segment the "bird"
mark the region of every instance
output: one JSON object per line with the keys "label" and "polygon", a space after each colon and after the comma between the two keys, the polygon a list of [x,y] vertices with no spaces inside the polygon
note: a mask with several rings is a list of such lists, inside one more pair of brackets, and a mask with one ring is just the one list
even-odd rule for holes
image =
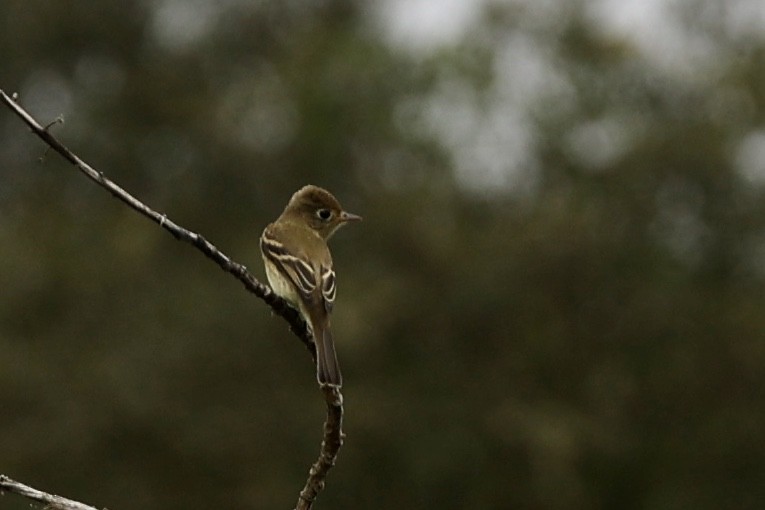
{"label": "bird", "polygon": [[331,331],[330,319],[336,296],[336,278],[331,255],[327,242],[339,228],[351,222],[361,221],[361,216],[344,211],[337,199],[329,191],[314,185],[306,185],[293,194],[280,216],[265,228],[260,238],[260,245],[267,278],[273,291],[299,312],[311,331],[316,348],[316,376],[320,386],[342,387],[342,376],[338,362]]}

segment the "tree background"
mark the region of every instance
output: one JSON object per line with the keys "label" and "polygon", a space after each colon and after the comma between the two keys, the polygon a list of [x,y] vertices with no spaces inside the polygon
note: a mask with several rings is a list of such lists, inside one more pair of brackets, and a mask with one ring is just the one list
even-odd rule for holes
{"label": "tree background", "polygon": [[[263,278],[257,238],[297,187],[310,182],[326,187],[366,220],[332,239],[340,285],[334,325],[345,382],[347,441],[317,508],[755,509],[765,501],[765,49],[765,8],[759,0],[547,1],[184,1],[104,2],[4,0],[0,23],[0,86],[41,119],[66,118],[53,131],[80,156],[150,205],[199,233]],[[318,449],[324,410],[306,350],[266,308],[210,262],[117,202],[52,154],[37,162],[46,149],[9,110],[0,122],[0,471],[33,486],[111,509],[291,508]],[[28,501],[0,496],[1,510],[28,509]]]}

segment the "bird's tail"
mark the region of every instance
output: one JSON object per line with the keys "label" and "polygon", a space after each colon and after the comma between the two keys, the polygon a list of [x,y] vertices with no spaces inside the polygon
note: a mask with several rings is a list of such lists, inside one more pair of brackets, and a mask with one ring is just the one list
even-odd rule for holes
{"label": "bird's tail", "polygon": [[330,328],[328,323],[322,326],[324,327],[314,329],[314,337],[316,345],[317,355],[317,378],[320,385],[327,385],[339,387],[342,386],[342,377],[337,358]]}

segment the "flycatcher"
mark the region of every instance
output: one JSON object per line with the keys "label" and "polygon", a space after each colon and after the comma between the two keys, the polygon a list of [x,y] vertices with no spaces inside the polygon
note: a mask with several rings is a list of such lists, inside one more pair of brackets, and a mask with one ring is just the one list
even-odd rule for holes
{"label": "flycatcher", "polygon": [[260,239],[260,244],[268,280],[275,293],[284,299],[299,311],[311,330],[316,347],[317,363],[317,378],[320,385],[342,386],[342,380],[330,328],[330,318],[336,294],[335,274],[327,241],[338,228],[351,221],[360,221],[361,217],[344,211],[335,196],[318,186],[308,185],[294,193],[283,212],[276,221],[266,227]]}

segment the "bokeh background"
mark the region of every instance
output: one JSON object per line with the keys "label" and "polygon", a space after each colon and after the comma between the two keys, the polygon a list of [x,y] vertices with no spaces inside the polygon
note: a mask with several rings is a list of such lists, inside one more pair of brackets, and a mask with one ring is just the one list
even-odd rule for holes
{"label": "bokeh background", "polygon": [[[347,440],[316,509],[760,509],[765,501],[765,7],[761,0],[380,0],[230,0],[82,1],[3,0],[0,16],[0,85],[43,121],[65,118],[53,131],[78,154],[143,200],[263,276],[256,238],[297,187],[310,182],[327,187],[365,221],[332,239],[340,285],[334,325],[345,382]],[[40,488],[115,510],[291,508],[318,451],[324,411],[309,356],[279,318],[207,259],[116,201],[44,147],[8,109],[0,110],[0,472]],[[5,494],[0,510],[26,510],[28,501]]]}

